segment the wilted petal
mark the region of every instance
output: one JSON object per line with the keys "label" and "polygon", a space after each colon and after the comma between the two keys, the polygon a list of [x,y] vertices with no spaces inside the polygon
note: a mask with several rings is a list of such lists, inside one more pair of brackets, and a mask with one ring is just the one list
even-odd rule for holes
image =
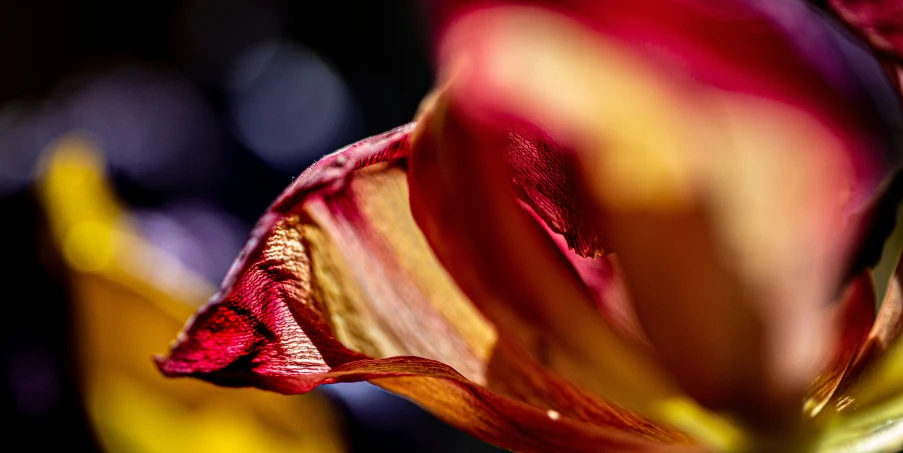
{"label": "wilted petal", "polygon": [[[458,283],[485,315],[494,322],[501,335],[511,340],[547,368],[606,399],[688,430],[694,435],[719,446],[733,441],[726,422],[701,409],[693,402],[674,390],[662,373],[647,345],[628,335],[618,336],[595,308],[589,287],[548,233],[516,199],[503,149],[509,131],[476,122],[461,121],[464,117],[454,110],[460,105],[440,99],[429,113],[423,116],[414,139],[410,177],[414,215],[436,253]],[[688,410],[672,411],[679,406]]]}
{"label": "wilted petal", "polygon": [[505,157],[512,176],[516,196],[549,234],[590,291],[590,297],[610,327],[624,339],[637,342],[645,341],[627,292],[620,265],[614,254],[604,254],[598,225],[590,210],[585,209],[587,198],[573,153],[537,127],[524,124],[516,124],[510,128],[505,146]]}
{"label": "wilted petal", "polygon": [[[527,123],[515,123],[508,129],[502,142],[506,166],[511,179],[514,195],[523,209],[544,229],[576,271],[589,291],[589,295],[603,317],[618,334],[632,341],[644,342],[627,294],[620,265],[613,254],[603,255],[601,240],[590,212],[584,209],[587,194],[583,190],[581,178],[573,160],[573,153],[540,129]],[[442,88],[430,93],[421,105],[418,117],[422,117],[437,108],[436,101],[441,98]]]}
{"label": "wilted petal", "polygon": [[471,307],[434,259],[410,218],[404,174],[404,159],[410,125],[354,145],[322,160],[299,177],[260,220],[249,243],[227,277],[219,294],[200,312],[191,327],[213,325],[221,329],[211,332],[201,329],[176,346],[167,366],[183,363],[218,370],[235,360],[235,354],[255,356],[254,369],[264,376],[326,372],[332,365],[362,358],[413,355],[442,360],[469,376],[478,376],[496,338],[492,327]]}
{"label": "wilted petal", "polygon": [[[601,447],[627,451],[665,447],[662,441],[690,442],[686,436],[587,395],[524,357],[522,349],[497,347],[496,331],[471,304],[439,264],[413,220],[409,207],[406,174],[409,126],[364,141],[328,157],[311,167],[277,200],[260,221],[251,240],[228,275],[220,292],[197,313],[173,346],[169,357],[157,360],[161,370],[169,376],[192,376],[223,385],[251,385],[284,393],[304,393],[321,384],[366,380],[413,400],[451,424],[489,442],[518,451],[594,451]],[[523,373],[532,373],[536,385],[511,390]]]}
{"label": "wilted petal", "polygon": [[520,199],[529,204],[551,230],[562,235],[566,240],[567,247],[574,250],[576,254],[586,257],[599,257],[602,253],[602,242],[592,218],[581,206],[584,201],[579,172],[572,159],[572,152],[536,127],[520,124],[511,127],[504,149],[507,162],[510,167],[515,186],[518,190]]}
{"label": "wilted petal", "polygon": [[545,228],[547,232],[571,264],[590,292],[590,296],[596,307],[609,326],[624,340],[641,343],[640,347],[648,347],[648,342],[640,327],[636,318],[636,314],[627,290],[622,268],[615,254],[599,255],[593,257],[583,256],[574,252],[569,245],[565,236],[555,231],[528,206],[524,206],[525,210],[533,215],[537,222]]}
{"label": "wilted petal", "polygon": [[[509,184],[510,179],[503,151],[507,138],[507,130],[492,130],[490,125],[483,129],[473,123],[463,125],[456,105],[440,100],[436,109],[423,117],[415,140],[409,179],[412,187],[412,208],[417,221],[439,258],[470,297],[507,337],[517,339],[520,346],[536,352],[544,364],[583,386],[627,405],[641,406],[674,395],[649,359],[619,342],[596,313],[585,285],[549,235],[519,204]],[[526,332],[538,332],[539,338],[527,337]]]}

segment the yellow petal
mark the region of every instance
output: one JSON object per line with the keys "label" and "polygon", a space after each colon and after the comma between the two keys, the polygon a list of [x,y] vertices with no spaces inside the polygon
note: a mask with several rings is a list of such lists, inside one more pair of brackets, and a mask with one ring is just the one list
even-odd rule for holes
{"label": "yellow petal", "polygon": [[98,146],[87,137],[70,133],[48,148],[43,176],[40,181],[42,199],[52,231],[69,268],[79,355],[78,359],[87,412],[105,451],[163,453],[181,451],[221,453],[261,450],[271,452],[344,452],[337,424],[326,401],[317,395],[290,398],[249,390],[226,390],[191,381],[167,379],[157,373],[151,355],[175,333],[192,310],[214,291],[212,286],[168,255],[148,244],[124,222],[124,213],[106,183]]}

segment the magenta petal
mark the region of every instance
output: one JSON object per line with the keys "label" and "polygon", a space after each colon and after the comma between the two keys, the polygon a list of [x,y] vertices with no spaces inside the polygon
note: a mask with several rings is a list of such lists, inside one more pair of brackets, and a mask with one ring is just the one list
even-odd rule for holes
{"label": "magenta petal", "polygon": [[876,49],[899,63],[903,63],[903,3],[899,0],[830,0],[831,7],[837,12],[839,16]]}
{"label": "magenta petal", "polygon": [[567,246],[581,256],[594,257],[601,255],[603,250],[600,236],[585,209],[581,209],[582,195],[578,172],[571,161],[573,151],[565,150],[562,145],[534,126],[522,125],[511,128],[505,150],[506,158],[511,169],[513,178],[521,199],[529,204],[551,230],[562,235],[566,240]]}
{"label": "magenta petal", "polygon": [[[294,275],[290,271],[298,268],[299,263],[309,259],[301,250],[272,250],[267,248],[267,241],[296,206],[313,191],[323,194],[345,187],[354,170],[385,161],[396,160],[406,155],[408,135],[413,126],[409,124],[359,143],[326,157],[307,170],[277,199],[255,227],[252,236],[225,278],[220,290],[191,320],[173,346],[169,357],[158,359],[158,365],[163,373],[169,375],[195,375],[222,385],[254,385],[266,387],[279,387],[278,380],[258,380],[262,376],[270,377],[314,374],[328,371],[330,367],[367,357],[344,347],[332,338],[321,313],[322,307],[317,307],[310,296],[311,284],[309,273]],[[318,384],[306,383],[289,391],[306,391]]]}

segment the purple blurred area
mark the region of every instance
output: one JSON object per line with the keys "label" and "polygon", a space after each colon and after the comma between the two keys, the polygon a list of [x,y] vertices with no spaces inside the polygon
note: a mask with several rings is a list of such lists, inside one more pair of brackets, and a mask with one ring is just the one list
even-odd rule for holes
{"label": "purple blurred area", "polygon": [[[79,130],[99,143],[117,192],[143,236],[215,284],[222,278],[257,217],[294,176],[319,157],[343,145],[409,121],[431,82],[428,39],[420,12],[412,2],[210,0],[113,2],[109,0],[0,2],[0,186],[2,238],[4,324],[0,354],[3,412],[8,443],[39,452],[61,444],[81,452],[98,450],[79,390],[68,283],[59,251],[53,246],[33,185],[46,146],[68,131]],[[323,391],[342,414],[351,452],[390,451],[495,451],[448,427],[405,401],[362,383]]]}

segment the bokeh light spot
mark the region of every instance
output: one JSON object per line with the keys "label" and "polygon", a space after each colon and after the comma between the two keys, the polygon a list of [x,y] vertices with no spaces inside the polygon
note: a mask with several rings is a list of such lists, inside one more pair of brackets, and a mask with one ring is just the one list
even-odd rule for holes
{"label": "bokeh light spot", "polygon": [[314,54],[302,47],[279,41],[270,41],[253,46],[236,58],[229,80],[231,95],[230,110],[236,133],[241,141],[264,161],[277,169],[294,174],[348,137],[356,115],[356,109],[348,89],[336,73]]}

